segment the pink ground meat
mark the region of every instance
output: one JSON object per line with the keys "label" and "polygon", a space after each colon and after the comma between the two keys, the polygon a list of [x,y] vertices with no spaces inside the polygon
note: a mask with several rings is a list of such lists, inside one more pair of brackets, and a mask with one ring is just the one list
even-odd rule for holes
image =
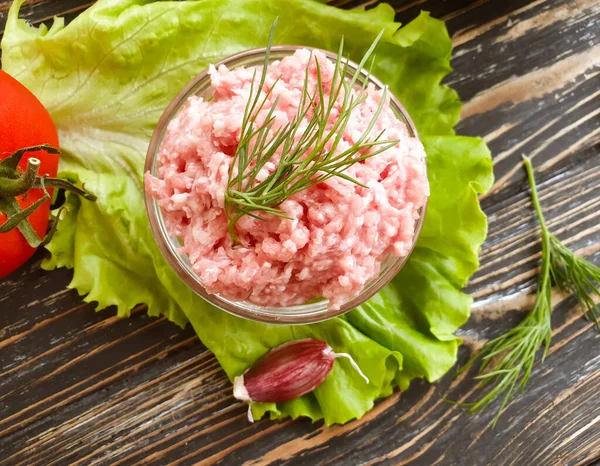
{"label": "pink ground meat", "polygon": [[[425,153],[419,140],[408,135],[405,125],[398,121],[387,103],[371,133],[373,138],[385,129],[384,139],[399,139],[400,143],[384,152],[352,166],[345,172],[364,184],[365,188],[339,178],[333,178],[288,199],[280,207],[292,220],[269,215],[266,222],[246,216],[237,222],[236,232],[243,245],[235,245],[228,233],[224,202],[231,162],[240,136],[243,113],[249,96],[254,68],[229,69],[222,66],[210,70],[215,99],[207,101],[199,97],[191,97],[177,116],[171,121],[160,149],[157,177],[145,174],[146,188],[158,202],[170,234],[179,237],[193,267],[208,291],[233,300],[247,300],[258,305],[283,306],[302,304],[319,297],[329,298],[329,309],[338,309],[343,303],[359,294],[366,284],[378,275],[382,260],[389,254],[405,256],[411,248],[419,209],[423,206],[430,192],[424,162]],[[298,50],[295,54],[269,65],[264,92],[279,78],[263,112],[267,112],[276,96],[280,98],[275,112],[278,126],[288,123],[297,112],[306,70],[309,65],[310,90],[317,86],[317,70],[315,60],[319,61],[324,90],[328,94],[335,66],[321,54],[311,56],[308,50]],[[367,99],[354,111],[337,150],[344,151],[361,136],[381,101],[382,93],[370,86]],[[262,170],[264,178],[276,168],[277,157]]]}

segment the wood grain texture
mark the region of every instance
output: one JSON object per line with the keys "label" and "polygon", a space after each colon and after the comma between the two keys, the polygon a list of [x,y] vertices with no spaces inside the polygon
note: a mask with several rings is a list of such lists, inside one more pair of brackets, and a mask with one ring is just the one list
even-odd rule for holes
{"label": "wood grain texture", "polygon": [[[536,366],[524,395],[512,402],[495,430],[491,428],[493,409],[473,417],[440,397],[468,401],[474,392],[473,374],[449,375],[434,385],[416,381],[409,390],[380,402],[362,420],[330,428],[304,421],[246,423],[246,407],[232,398],[230,385],[213,356],[201,345],[190,328],[182,330],[163,319],[150,319],[140,307],[126,320],[116,319],[111,309],[95,313],[93,305],[83,304],[76,292],[66,290],[70,271],[43,272],[38,265],[44,253],[38,253],[26,267],[0,283],[0,466],[180,464],[367,465],[588,465],[600,460],[600,337],[582,317],[572,298],[555,293],[554,340],[546,363]],[[481,203],[490,220],[490,232],[481,254],[482,265],[467,289],[476,299],[471,320],[459,333],[466,340],[459,357],[464,362],[471,349],[517,323],[532,304],[539,257],[538,230],[519,159],[523,153],[535,158],[542,201],[551,229],[570,246],[600,265],[600,227],[597,220],[600,198],[600,4],[595,0],[399,0],[389,2],[396,8],[398,20],[406,23],[424,9],[446,21],[455,45],[453,72],[448,79],[465,103],[458,133],[484,136],[494,154],[497,183]],[[84,0],[34,0],[23,7],[23,15],[35,23],[66,11],[70,19],[92,3]],[[338,0],[331,3],[346,8],[379,3],[375,1]],[[0,0],[0,32],[10,2]]]}

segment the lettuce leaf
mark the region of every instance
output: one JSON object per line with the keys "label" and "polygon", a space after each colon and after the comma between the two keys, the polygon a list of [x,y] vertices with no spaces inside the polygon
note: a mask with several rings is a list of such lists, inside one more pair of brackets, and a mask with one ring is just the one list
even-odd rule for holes
{"label": "lettuce leaf", "polygon": [[[201,2],[182,2],[135,0],[100,0],[67,26],[58,17],[51,28],[32,28],[17,16],[23,0],[15,1],[9,13],[2,48],[4,70],[16,77],[42,100],[56,122],[63,150],[61,174],[77,178],[99,197],[95,204],[67,195],[68,209],[49,248],[52,254],[45,267],[73,267],[71,286],[102,308],[115,304],[118,314],[126,317],[133,306],[145,302],[151,315],[163,314],[181,326],[190,321],[201,340],[215,355],[231,380],[273,347],[291,339],[313,337],[325,340],[337,351],[350,353],[372,382],[367,385],[344,360],[337,361],[330,376],[313,393],[287,403],[253,405],[255,418],[268,414],[272,418],[305,416],[340,424],[362,416],[378,398],[391,394],[395,387],[406,389],[415,376],[435,381],[454,365],[460,340],[452,334],[468,319],[471,299],[460,291],[478,265],[478,252],[486,234],[486,220],[476,196],[490,188],[493,179],[490,153],[481,139],[455,136],[453,129],[459,118],[460,102],[455,92],[439,83],[450,70],[451,41],[443,23],[424,13],[400,30],[392,8],[384,4],[372,9],[345,11],[311,0],[205,0]],[[245,49],[264,46],[274,17],[280,16],[274,42],[307,45],[336,51],[342,35],[351,58],[358,60],[381,30],[385,30],[373,71],[400,98],[415,122],[426,148],[431,191],[426,221],[415,251],[394,281],[371,300],[345,316],[317,324],[300,326],[275,326],[239,319],[212,307],[188,289],[173,273],[155,246],[145,215],[141,178],[146,147],[162,110],[189,79],[220,58]]]}

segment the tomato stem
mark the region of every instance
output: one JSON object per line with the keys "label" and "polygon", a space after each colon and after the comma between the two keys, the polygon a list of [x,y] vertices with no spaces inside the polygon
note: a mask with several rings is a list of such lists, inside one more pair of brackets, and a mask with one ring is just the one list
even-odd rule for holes
{"label": "tomato stem", "polygon": [[[36,248],[49,242],[55,231],[62,209],[60,209],[49,232],[41,239],[27,218],[45,203],[50,201],[51,196],[46,189],[47,186],[70,191],[92,201],[96,201],[96,196],[66,180],[57,178],[49,178],[44,175],[38,177],[41,161],[34,157],[28,159],[25,171],[21,172],[18,166],[24,154],[28,152],[44,151],[53,154],[61,154],[59,149],[46,145],[38,145],[24,148],[16,151],[7,158],[0,162],[0,212],[6,215],[7,219],[0,226],[0,233],[5,233],[15,228],[19,230],[31,247]],[[43,191],[42,197],[23,209],[16,198],[23,195],[36,188]]]}
{"label": "tomato stem", "polygon": [[5,168],[16,172],[18,164],[21,160],[24,154],[28,152],[34,152],[42,150],[50,154],[60,155],[60,150],[44,143],[43,145],[39,145],[26,147],[18,150],[5,159],[0,162],[0,168]]}
{"label": "tomato stem", "polygon": [[15,178],[7,177],[0,178],[0,197],[13,197],[25,194],[28,191],[33,187],[38,174],[41,162],[36,158],[30,158],[27,162],[26,170]]}
{"label": "tomato stem", "polygon": [[[84,189],[80,188],[76,186],[72,183],[66,180],[58,178],[44,177],[44,183],[46,187],[52,187],[72,192],[81,196],[87,200],[94,201],[98,198],[93,194],[88,192]],[[42,178],[38,177],[35,182],[33,188],[41,188],[41,179]]]}
{"label": "tomato stem", "polygon": [[0,225],[0,233],[4,233],[9,231],[16,227],[24,220],[25,220],[39,208],[43,204],[50,199],[49,193],[44,189],[45,195],[26,208],[19,211],[8,218],[4,223]]}

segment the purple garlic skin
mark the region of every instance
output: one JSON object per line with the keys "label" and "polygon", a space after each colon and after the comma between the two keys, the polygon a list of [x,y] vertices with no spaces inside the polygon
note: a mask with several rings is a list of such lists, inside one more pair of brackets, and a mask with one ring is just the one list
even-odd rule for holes
{"label": "purple garlic skin", "polygon": [[256,402],[282,402],[291,400],[312,391],[324,381],[332,369],[335,358],[333,351],[326,342],[314,339],[303,339],[289,342],[273,349],[242,375],[234,378],[234,396],[240,400]]}
{"label": "purple garlic skin", "polygon": [[284,402],[294,399],[312,391],[320,385],[332,370],[335,359],[341,357],[348,358],[353,367],[368,385],[369,381],[349,354],[337,353],[324,341],[310,338],[289,342],[274,348],[243,374],[234,378],[234,397],[240,400],[254,402]]}

